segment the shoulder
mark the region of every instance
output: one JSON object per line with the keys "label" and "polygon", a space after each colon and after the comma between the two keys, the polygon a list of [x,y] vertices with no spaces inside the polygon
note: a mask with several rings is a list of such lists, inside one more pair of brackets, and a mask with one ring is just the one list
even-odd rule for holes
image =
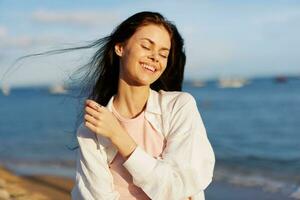
{"label": "shoulder", "polygon": [[160,94],[162,102],[164,102],[164,105],[168,105],[168,106],[173,108],[174,109],[178,109],[185,105],[190,104],[196,104],[196,101],[194,97],[188,92],[178,91],[168,91],[160,90],[158,93]]}
{"label": "shoulder", "polygon": [[111,143],[109,139],[100,135],[98,135],[94,133],[85,126],[84,123],[81,123],[77,130],[77,139],[78,141],[87,142],[92,142],[96,144],[105,146],[105,147],[110,145]]}
{"label": "shoulder", "polygon": [[78,138],[89,138],[94,139],[95,134],[92,133],[84,124],[85,123],[81,123],[77,129],[77,133],[76,133]]}

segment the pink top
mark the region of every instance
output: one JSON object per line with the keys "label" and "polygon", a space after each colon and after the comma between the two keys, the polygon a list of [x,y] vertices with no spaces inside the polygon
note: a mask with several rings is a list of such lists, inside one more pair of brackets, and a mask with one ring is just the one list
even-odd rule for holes
{"label": "pink top", "polygon": [[[156,158],[162,153],[164,146],[164,137],[154,129],[151,125],[146,119],[144,115],[144,111],[134,118],[126,118],[120,115],[116,110],[112,103],[112,109],[113,113],[128,133],[135,141],[135,142],[149,154]],[[142,189],[133,184],[132,176],[123,165],[122,165],[125,161],[121,155],[118,152],[115,157],[111,163],[109,167],[112,174],[115,188],[120,194],[120,200],[149,200],[150,198],[146,195]]]}

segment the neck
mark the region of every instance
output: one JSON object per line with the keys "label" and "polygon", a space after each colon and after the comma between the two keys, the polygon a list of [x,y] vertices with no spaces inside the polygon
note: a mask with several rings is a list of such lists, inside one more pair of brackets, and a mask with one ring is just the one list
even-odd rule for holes
{"label": "neck", "polygon": [[119,81],[117,94],[116,94],[113,102],[114,106],[118,113],[124,117],[129,118],[133,118],[140,114],[145,108],[149,95],[150,91],[150,87],[148,86],[136,86],[128,85],[124,80],[120,79]]}

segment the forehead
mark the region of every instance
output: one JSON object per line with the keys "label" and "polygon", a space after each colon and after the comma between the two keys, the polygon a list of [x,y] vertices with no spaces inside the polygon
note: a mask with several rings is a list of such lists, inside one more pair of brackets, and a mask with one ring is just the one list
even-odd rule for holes
{"label": "forehead", "polygon": [[169,32],[162,26],[160,25],[155,25],[151,24],[149,25],[143,26],[137,29],[137,30],[133,35],[131,38],[131,39],[136,40],[141,40],[141,41],[146,38],[147,38],[154,42],[156,45],[168,48],[170,48],[171,44]]}

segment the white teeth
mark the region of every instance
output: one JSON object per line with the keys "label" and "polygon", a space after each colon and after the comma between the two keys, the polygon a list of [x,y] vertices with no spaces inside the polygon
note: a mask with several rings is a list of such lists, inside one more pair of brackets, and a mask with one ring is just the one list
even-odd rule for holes
{"label": "white teeth", "polygon": [[147,69],[152,71],[152,72],[156,71],[154,67],[148,65],[143,63],[144,64],[141,64],[143,67]]}

